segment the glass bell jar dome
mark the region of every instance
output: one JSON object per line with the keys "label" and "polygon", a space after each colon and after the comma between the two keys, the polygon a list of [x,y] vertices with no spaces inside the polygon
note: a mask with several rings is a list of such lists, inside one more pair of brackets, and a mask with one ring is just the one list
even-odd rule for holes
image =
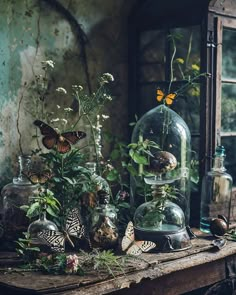
{"label": "glass bell jar dome", "polygon": [[[152,169],[159,165],[159,168],[162,175],[162,179],[165,179],[169,181],[169,186],[175,189],[177,198],[173,200],[184,212],[185,220],[185,225],[189,224],[190,211],[189,206],[190,200],[190,177],[189,172],[190,168],[191,148],[191,140],[189,128],[181,117],[175,112],[163,104],[149,111],[141,117],[141,118],[137,123],[133,131],[131,142],[134,143],[141,142],[147,140],[154,141],[159,147],[161,151],[169,152],[171,154],[175,157],[177,162],[174,169],[167,169],[161,170],[161,164],[159,160],[153,161],[151,166],[148,172],[152,175]],[[140,200],[137,191],[137,183],[140,187],[140,180],[144,186],[144,181],[137,179],[131,178],[131,196],[135,205],[138,206],[145,200]],[[155,157],[159,150],[150,148],[150,151]],[[144,165],[140,169],[144,171],[148,168]],[[147,178],[151,181],[153,176]],[[167,160],[170,161],[169,165],[171,165],[171,158]]]}
{"label": "glass bell jar dome", "polygon": [[[154,149],[150,144],[150,155],[147,163],[137,170],[145,177],[138,180],[140,187],[140,182],[143,181],[143,186],[148,185],[152,191],[152,200],[143,204],[139,204],[134,215],[134,225],[135,235],[138,240],[149,240],[157,244],[157,250],[163,252],[184,250],[191,247],[191,243],[190,238],[192,238],[191,232],[188,226],[189,222],[189,210],[190,180],[189,176],[191,148],[190,141],[190,133],[186,124],[179,115],[164,105],[161,105],[146,113],[137,123],[132,135],[132,143],[146,142],[151,141],[159,146]],[[131,182],[131,193],[134,193],[136,189],[133,185],[138,183],[136,180]],[[136,192],[133,197],[135,203]]]}

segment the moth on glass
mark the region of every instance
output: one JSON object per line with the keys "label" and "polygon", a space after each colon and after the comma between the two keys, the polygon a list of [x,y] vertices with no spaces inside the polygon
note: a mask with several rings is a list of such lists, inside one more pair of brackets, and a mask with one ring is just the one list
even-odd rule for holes
{"label": "moth on glass", "polygon": [[55,148],[58,152],[63,154],[69,152],[71,149],[71,145],[75,144],[80,140],[86,136],[86,133],[81,131],[74,131],[66,132],[59,134],[55,129],[43,122],[39,120],[34,120],[34,125],[38,127],[40,129],[42,136],[43,134],[42,142],[44,146],[48,149],[52,149]]}
{"label": "moth on glass", "polygon": [[158,88],[156,94],[157,94],[156,98],[158,102],[161,102],[163,99],[167,105],[171,105],[174,101],[175,97],[176,99],[177,94],[175,93],[170,93],[166,95],[164,93],[161,89]]}
{"label": "moth on glass", "polygon": [[47,169],[46,170],[38,171],[31,170],[26,172],[23,172],[24,175],[29,179],[32,184],[44,184],[52,177],[52,173],[51,170]]}
{"label": "moth on glass", "polygon": [[49,246],[53,252],[64,252],[65,250],[65,242],[66,240],[70,243],[73,248],[74,244],[70,237],[71,236],[81,239],[81,238],[85,237],[85,227],[82,223],[79,211],[77,208],[75,208],[71,210],[67,216],[65,228],[62,232],[51,230],[44,230],[38,233],[38,239],[42,242]]}
{"label": "moth on glass", "polygon": [[147,252],[152,249],[156,247],[156,245],[154,242],[148,241],[135,241],[134,231],[134,227],[132,222],[130,221],[127,226],[125,233],[125,235],[123,238],[121,243],[122,251],[126,251],[126,254],[128,254],[136,256],[140,255],[143,252]]}

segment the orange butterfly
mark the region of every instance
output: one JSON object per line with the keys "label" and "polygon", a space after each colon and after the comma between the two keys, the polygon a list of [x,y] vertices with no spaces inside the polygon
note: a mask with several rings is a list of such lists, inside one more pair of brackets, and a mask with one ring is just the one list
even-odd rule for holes
{"label": "orange butterfly", "polygon": [[54,129],[45,123],[39,120],[35,120],[33,124],[40,128],[41,134],[44,136],[42,140],[43,145],[48,149],[56,148],[58,152],[63,154],[69,152],[71,149],[71,144],[74,144],[78,142],[78,141],[86,136],[86,133],[79,131],[63,132],[65,133],[60,134]]}
{"label": "orange butterfly", "polygon": [[157,89],[157,96],[156,98],[158,102],[161,102],[163,99],[164,101],[167,105],[171,105],[176,97],[178,95],[175,93],[170,93],[166,95],[164,93],[161,89]]}
{"label": "orange butterfly", "polygon": [[121,243],[122,251],[126,251],[127,254],[137,256],[141,254],[143,253],[141,252],[147,252],[152,249],[156,247],[156,245],[154,242],[148,241],[135,241],[134,231],[134,227],[132,222],[130,221],[127,226],[125,233],[125,235],[123,238]]}

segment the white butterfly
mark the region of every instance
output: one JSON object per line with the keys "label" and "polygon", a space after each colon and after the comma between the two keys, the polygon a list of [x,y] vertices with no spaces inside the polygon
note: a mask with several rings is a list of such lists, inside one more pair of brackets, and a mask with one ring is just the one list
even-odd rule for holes
{"label": "white butterfly", "polygon": [[66,223],[65,230],[62,232],[51,230],[44,230],[37,235],[40,241],[41,241],[50,247],[52,251],[57,252],[64,252],[65,250],[65,242],[67,239],[73,248],[74,244],[70,238],[70,236],[75,236],[73,237],[81,238],[85,236],[85,228],[81,221],[81,218],[78,209],[74,208],[70,212],[67,217]]}
{"label": "white butterfly", "polygon": [[148,241],[135,241],[134,231],[134,227],[132,222],[130,221],[127,226],[125,233],[125,235],[122,240],[121,247],[122,247],[122,251],[126,251],[126,254],[128,254],[136,256],[140,255],[143,252],[147,252],[152,249],[156,247],[156,245],[154,242]]}

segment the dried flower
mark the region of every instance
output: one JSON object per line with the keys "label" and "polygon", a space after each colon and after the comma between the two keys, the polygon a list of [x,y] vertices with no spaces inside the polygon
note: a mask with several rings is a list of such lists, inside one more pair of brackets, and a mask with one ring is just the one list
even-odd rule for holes
{"label": "dried flower", "polygon": [[66,267],[65,272],[68,273],[76,273],[78,271],[79,265],[79,260],[77,255],[75,254],[71,255],[68,255],[66,258]]}
{"label": "dried flower", "polygon": [[65,90],[63,87],[58,87],[56,90],[57,92],[67,94],[66,88]]}

